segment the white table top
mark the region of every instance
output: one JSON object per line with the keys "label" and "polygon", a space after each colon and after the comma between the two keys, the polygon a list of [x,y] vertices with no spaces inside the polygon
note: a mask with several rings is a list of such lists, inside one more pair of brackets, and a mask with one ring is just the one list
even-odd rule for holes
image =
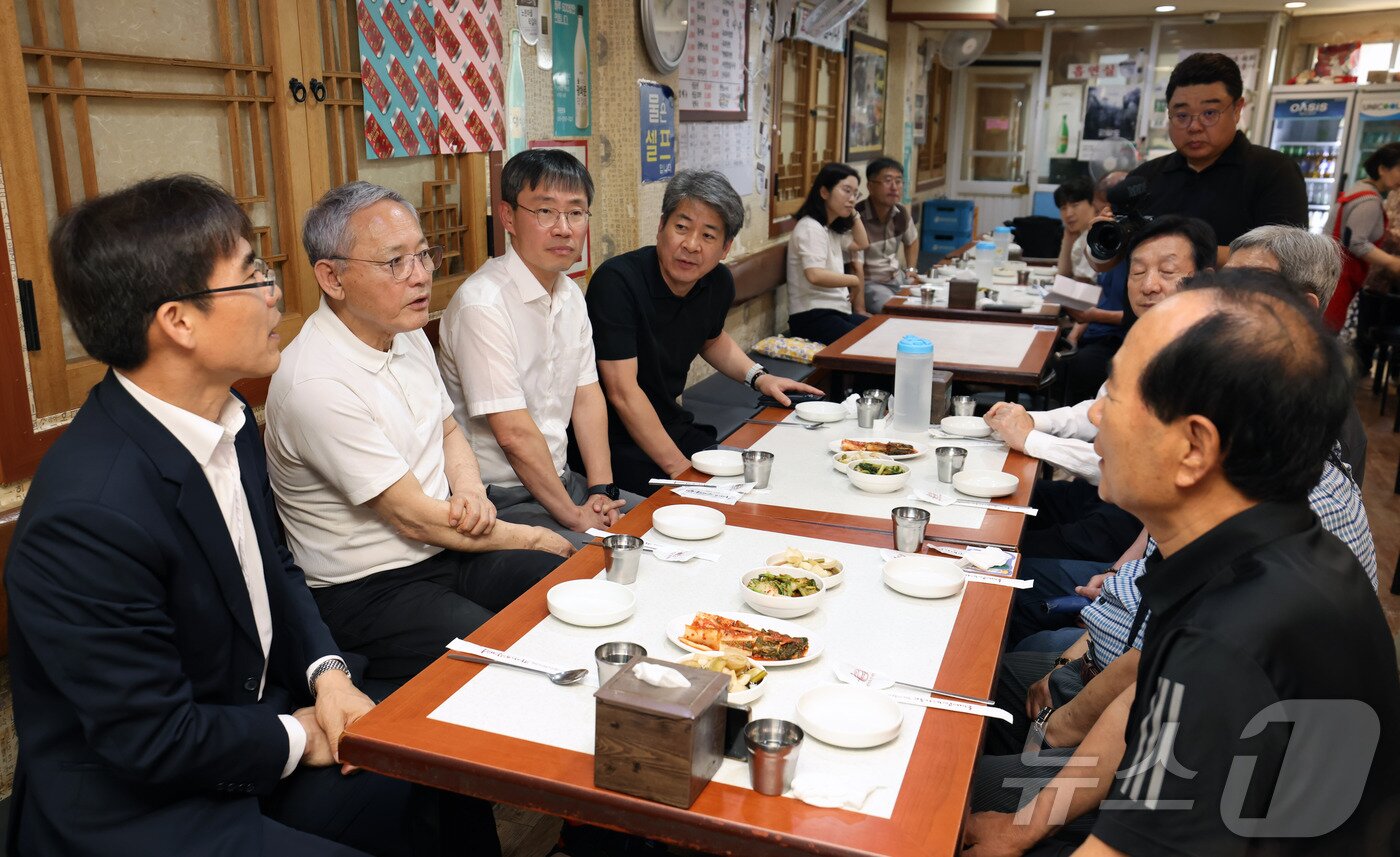
{"label": "white table top", "polygon": [[905,335],[912,334],[932,341],[934,348],[934,360],[937,365],[962,364],[1013,369],[1021,366],[1038,331],[1029,325],[913,318],[893,316],[844,350],[844,355],[895,358],[898,341]]}

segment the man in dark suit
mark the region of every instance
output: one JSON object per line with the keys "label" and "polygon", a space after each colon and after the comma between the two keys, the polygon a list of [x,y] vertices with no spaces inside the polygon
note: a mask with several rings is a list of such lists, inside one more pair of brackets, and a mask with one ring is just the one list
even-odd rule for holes
{"label": "man in dark suit", "polygon": [[342,730],[374,705],[355,685],[293,559],[280,542],[257,426],[246,403],[229,389],[234,380],[269,376],[277,366],[280,290],[251,247],[249,219],[222,188],[196,176],[150,180],[82,204],[57,224],[50,245],[60,303],[88,354],[112,366],[41,464],[24,505],[6,567],[14,707],[20,746],[10,854],[334,855],[426,853],[413,825],[404,825],[412,787],[377,775],[335,769]]}

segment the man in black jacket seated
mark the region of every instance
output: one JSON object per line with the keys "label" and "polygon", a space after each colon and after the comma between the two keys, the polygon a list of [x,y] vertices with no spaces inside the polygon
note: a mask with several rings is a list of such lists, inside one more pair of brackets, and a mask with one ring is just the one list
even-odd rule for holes
{"label": "man in black jacket seated", "polygon": [[251,410],[229,387],[238,379],[267,377],[277,367],[280,290],[271,273],[250,247],[251,226],[243,210],[221,187],[196,176],[148,180],[80,205],[56,225],[50,246],[59,301],[88,354],[112,367],[44,459],[26,498],[6,566],[10,653],[19,755],[8,853],[31,855],[339,855],[436,853],[425,837],[438,835],[473,853],[499,853],[488,804],[460,803],[452,821],[478,824],[475,843],[462,834],[405,824],[409,803],[441,799],[375,774],[346,775],[337,764],[342,730],[374,705],[357,689],[296,565],[281,542],[259,434]]}

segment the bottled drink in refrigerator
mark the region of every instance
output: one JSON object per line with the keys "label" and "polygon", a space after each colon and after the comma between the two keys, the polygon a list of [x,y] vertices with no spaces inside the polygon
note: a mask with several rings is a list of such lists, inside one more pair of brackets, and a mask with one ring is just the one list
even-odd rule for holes
{"label": "bottled drink in refrigerator", "polygon": [[923,432],[929,427],[932,399],[933,346],[929,340],[910,334],[901,338],[897,346],[894,389],[891,418],[891,427],[897,431]]}

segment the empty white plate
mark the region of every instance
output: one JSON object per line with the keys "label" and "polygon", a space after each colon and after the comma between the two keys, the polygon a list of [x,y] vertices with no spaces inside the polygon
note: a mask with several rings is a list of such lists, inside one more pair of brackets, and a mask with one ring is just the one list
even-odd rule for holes
{"label": "empty white plate", "polygon": [[1001,471],[987,470],[963,470],[953,476],[952,485],[957,491],[974,497],[987,498],[1003,497],[1015,492],[1019,485],[1018,476]]}
{"label": "empty white plate", "polygon": [[847,418],[848,414],[843,404],[835,402],[821,401],[799,403],[794,409],[799,418],[810,422],[836,422]]}
{"label": "empty white plate", "polygon": [[689,504],[682,504],[662,507],[653,512],[652,523],[657,531],[669,537],[684,540],[702,540],[716,536],[722,531],[726,523],[726,519],[723,513],[711,507]]}
{"label": "empty white plate", "polygon": [[743,474],[743,467],[741,453],[729,450],[706,450],[695,453],[691,458],[691,463],[696,470],[712,476],[735,476]]}
{"label": "empty white plate", "polygon": [[896,591],[917,598],[943,598],[955,595],[962,591],[966,581],[965,574],[954,560],[926,555],[906,555],[887,561],[882,570],[882,578],[885,584]]}
{"label": "empty white plate", "polygon": [[970,416],[950,416],[943,419],[939,424],[941,429],[950,434],[967,437],[988,437],[993,430],[982,417]]}
{"label": "empty white plate", "polygon": [[600,627],[615,624],[628,618],[634,613],[636,602],[635,594],[629,587],[603,580],[593,579],[567,581],[553,586],[547,593],[547,606],[550,613],[560,620],[569,624],[586,627]]}
{"label": "empty white plate", "polygon": [[872,688],[843,684],[831,684],[810,689],[802,694],[797,703],[795,717],[799,726],[816,739],[837,746],[856,749],[874,747],[888,742],[898,735],[902,724],[902,713],[898,705],[886,695]]}

